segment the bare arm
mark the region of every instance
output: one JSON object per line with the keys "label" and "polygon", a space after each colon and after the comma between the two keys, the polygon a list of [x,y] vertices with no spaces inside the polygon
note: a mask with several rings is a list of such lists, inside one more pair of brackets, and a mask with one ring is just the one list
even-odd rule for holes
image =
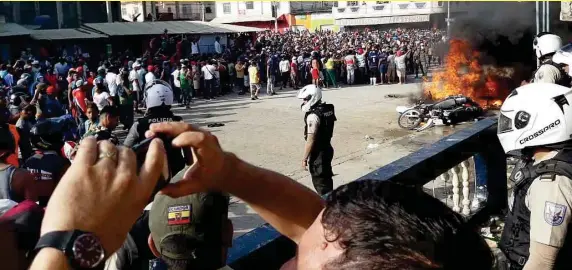
{"label": "bare arm", "polygon": [[315,135],[313,134],[308,134],[304,149],[304,152],[303,161],[307,161],[308,160],[315,141]]}
{"label": "bare arm", "polygon": [[32,270],[37,270],[35,269],[42,270],[63,270],[70,269],[67,259],[64,254],[64,253],[60,251],[53,248],[42,248],[36,256],[30,268]]}
{"label": "bare arm", "polygon": [[243,200],[247,203],[266,221],[281,233],[298,244],[300,238],[311,225],[324,207],[324,204],[320,196],[306,187],[287,177],[278,173],[257,167],[233,157],[234,158],[235,178],[229,180],[221,186],[228,192]]}

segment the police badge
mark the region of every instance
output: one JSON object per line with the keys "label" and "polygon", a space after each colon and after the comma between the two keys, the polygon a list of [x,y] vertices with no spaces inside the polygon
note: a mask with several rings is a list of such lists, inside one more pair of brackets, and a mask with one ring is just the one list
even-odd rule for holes
{"label": "police badge", "polygon": [[545,202],[544,214],[544,218],[547,223],[552,226],[558,226],[562,224],[564,220],[564,218],[566,214],[567,207],[563,205],[546,201],[548,202]]}

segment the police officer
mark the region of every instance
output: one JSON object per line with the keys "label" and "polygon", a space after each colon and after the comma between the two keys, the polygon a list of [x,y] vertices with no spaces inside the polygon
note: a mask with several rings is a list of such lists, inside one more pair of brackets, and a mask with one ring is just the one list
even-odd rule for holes
{"label": "police officer", "polygon": [[553,61],[553,56],[562,46],[562,41],[560,37],[556,35],[546,32],[544,32],[537,35],[533,43],[533,47],[540,62],[540,67],[535,71],[531,82],[541,82],[552,83],[568,87],[571,85],[571,77],[565,72],[561,63],[557,63]]}
{"label": "police officer", "polygon": [[304,119],[305,125],[304,136],[306,141],[302,163],[303,169],[309,169],[314,187],[320,196],[326,194],[333,190],[333,175],[331,163],[333,158],[334,151],[331,145],[331,139],[333,135],[334,125],[336,118],[333,105],[325,103],[321,101],[322,95],[321,89],[312,84],[305,87],[300,90],[297,97],[303,100],[301,108],[305,115]]}
{"label": "police officer", "polygon": [[548,83],[534,83],[519,87],[507,98],[501,108],[498,127],[498,137],[505,152],[510,155],[517,155],[526,161],[525,166],[517,170],[510,179],[515,182],[513,192],[509,200],[509,211],[506,217],[504,230],[499,244],[507,258],[511,269],[563,269],[570,266],[565,254],[570,254],[569,243],[566,236],[570,226],[572,199],[572,141],[570,136],[572,129],[570,122],[572,118],[572,92],[570,88]]}
{"label": "police officer", "polygon": [[[155,80],[146,84],[146,103],[147,111],[145,115],[134,123],[130,129],[124,141],[124,146],[131,147],[145,139],[145,133],[149,128],[152,123],[183,121],[182,118],[173,114],[171,110],[171,106],[173,103],[173,92],[169,84],[164,81],[159,80]],[[170,143],[164,142],[169,163],[171,175],[173,175],[185,167],[185,160],[181,152],[171,148]]]}
{"label": "police officer", "polygon": [[22,167],[28,170],[35,178],[38,189],[44,191],[38,195],[41,205],[46,205],[48,200],[59,181],[70,165],[70,161],[60,155],[61,149],[64,144],[62,129],[49,120],[44,120],[34,125],[30,131],[30,140],[34,151],[33,155],[26,160]]}

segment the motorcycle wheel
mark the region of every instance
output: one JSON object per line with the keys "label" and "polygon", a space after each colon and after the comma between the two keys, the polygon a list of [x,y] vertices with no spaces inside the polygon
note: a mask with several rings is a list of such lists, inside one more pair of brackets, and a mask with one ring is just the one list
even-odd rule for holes
{"label": "motorcycle wheel", "polygon": [[402,128],[406,129],[411,130],[415,129],[419,127],[422,121],[421,113],[419,110],[415,109],[410,109],[405,111],[399,116],[398,121],[398,125]]}

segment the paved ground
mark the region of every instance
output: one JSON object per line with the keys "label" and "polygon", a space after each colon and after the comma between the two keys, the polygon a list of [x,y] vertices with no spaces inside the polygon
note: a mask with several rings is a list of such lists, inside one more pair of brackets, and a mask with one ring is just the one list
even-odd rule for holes
{"label": "paved ground", "polygon": [[[422,146],[433,142],[452,131],[448,128],[435,128],[418,133],[401,129],[397,124],[396,106],[408,103],[408,98],[389,98],[384,96],[391,94],[407,95],[419,93],[420,85],[416,83],[401,85],[364,86],[325,90],[323,96],[323,100],[336,106],[337,121],[332,142],[335,151],[334,164],[334,182],[335,186],[347,183],[373,170],[391,162],[416,150]],[[211,123],[224,123],[223,127],[209,128],[219,139],[224,149],[235,153],[241,158],[253,164],[280,172],[312,188],[311,180],[307,171],[301,170],[301,159],[303,152],[303,114],[300,110],[300,100],[295,98],[296,91],[285,90],[273,97],[261,95],[261,100],[255,101],[234,95],[208,102],[198,101],[188,110],[180,108],[175,109],[177,114],[185,118],[185,121],[205,127]],[[241,202],[233,198],[229,214],[235,229],[235,238],[263,223],[256,213]],[[366,135],[372,139],[365,139]],[[372,149],[368,145],[376,146]]]}

